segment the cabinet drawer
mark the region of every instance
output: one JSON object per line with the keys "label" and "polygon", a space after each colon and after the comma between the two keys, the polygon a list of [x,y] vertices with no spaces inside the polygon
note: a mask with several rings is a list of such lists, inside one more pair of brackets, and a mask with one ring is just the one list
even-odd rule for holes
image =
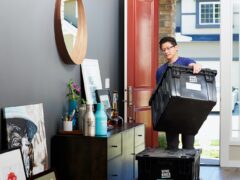
{"label": "cabinet drawer", "polygon": [[124,131],[122,134],[122,142],[123,152],[125,151],[129,151],[133,152],[134,144],[134,129],[129,129],[131,130]]}
{"label": "cabinet drawer", "polygon": [[122,164],[121,157],[116,157],[118,158],[115,158],[111,160],[108,161],[108,180],[122,180]]}
{"label": "cabinet drawer", "polygon": [[144,150],[145,150],[145,144],[141,144],[141,145],[135,147],[135,153],[136,155]]}
{"label": "cabinet drawer", "polygon": [[113,136],[108,139],[108,150],[107,148],[108,154],[108,160],[113,158],[119,155],[121,155],[122,147],[122,138],[121,133],[118,134]]}
{"label": "cabinet drawer", "polygon": [[141,144],[145,144],[145,127],[146,126],[142,125],[135,128],[135,130],[134,139],[135,137],[135,147]]}

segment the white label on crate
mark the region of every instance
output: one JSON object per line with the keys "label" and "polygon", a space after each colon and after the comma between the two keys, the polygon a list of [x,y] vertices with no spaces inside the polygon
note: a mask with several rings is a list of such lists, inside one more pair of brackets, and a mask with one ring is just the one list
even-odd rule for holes
{"label": "white label on crate", "polygon": [[186,82],[186,89],[194,90],[199,91],[201,91],[201,84],[192,83]]}
{"label": "white label on crate", "polygon": [[171,174],[169,169],[162,169],[161,172],[161,178],[171,178]]}
{"label": "white label on crate", "polygon": [[197,83],[197,77],[195,76],[189,76],[189,82],[193,83]]}

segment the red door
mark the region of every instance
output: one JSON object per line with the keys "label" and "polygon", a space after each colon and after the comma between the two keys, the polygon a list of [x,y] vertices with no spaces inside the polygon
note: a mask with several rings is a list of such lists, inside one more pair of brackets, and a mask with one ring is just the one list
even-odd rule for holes
{"label": "red door", "polygon": [[150,98],[154,87],[155,87],[155,74],[157,66],[158,50],[158,0],[128,0],[127,3],[127,86],[126,88],[128,92],[127,111],[127,118],[128,122],[144,123],[146,128],[146,147],[156,147],[158,144],[157,140],[158,134],[155,130],[154,132],[152,127],[151,112],[151,108],[148,104]]}

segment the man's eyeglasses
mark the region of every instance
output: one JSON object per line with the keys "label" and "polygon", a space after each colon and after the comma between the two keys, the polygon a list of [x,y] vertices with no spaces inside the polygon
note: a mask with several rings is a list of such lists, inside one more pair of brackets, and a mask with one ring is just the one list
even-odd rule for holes
{"label": "man's eyeglasses", "polygon": [[170,51],[174,46],[175,48],[175,45],[172,46],[167,48],[162,49],[161,52],[162,53],[167,52],[165,51]]}

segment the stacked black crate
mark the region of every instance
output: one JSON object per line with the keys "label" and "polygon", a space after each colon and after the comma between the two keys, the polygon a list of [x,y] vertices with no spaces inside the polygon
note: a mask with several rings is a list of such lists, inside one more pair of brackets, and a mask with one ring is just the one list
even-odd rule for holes
{"label": "stacked black crate", "polygon": [[[198,131],[216,103],[216,88],[215,77],[217,73],[215,70],[206,69],[202,69],[200,73],[194,75],[192,68],[176,65],[169,65],[167,69],[161,78],[149,102],[152,109],[152,121],[154,130],[196,135]],[[188,180],[199,180],[199,172],[200,156],[201,150],[195,149],[189,150],[183,149],[175,150],[153,149],[148,149],[141,153],[137,154],[136,158],[138,161],[139,179],[146,179],[150,180],[161,179]]]}

